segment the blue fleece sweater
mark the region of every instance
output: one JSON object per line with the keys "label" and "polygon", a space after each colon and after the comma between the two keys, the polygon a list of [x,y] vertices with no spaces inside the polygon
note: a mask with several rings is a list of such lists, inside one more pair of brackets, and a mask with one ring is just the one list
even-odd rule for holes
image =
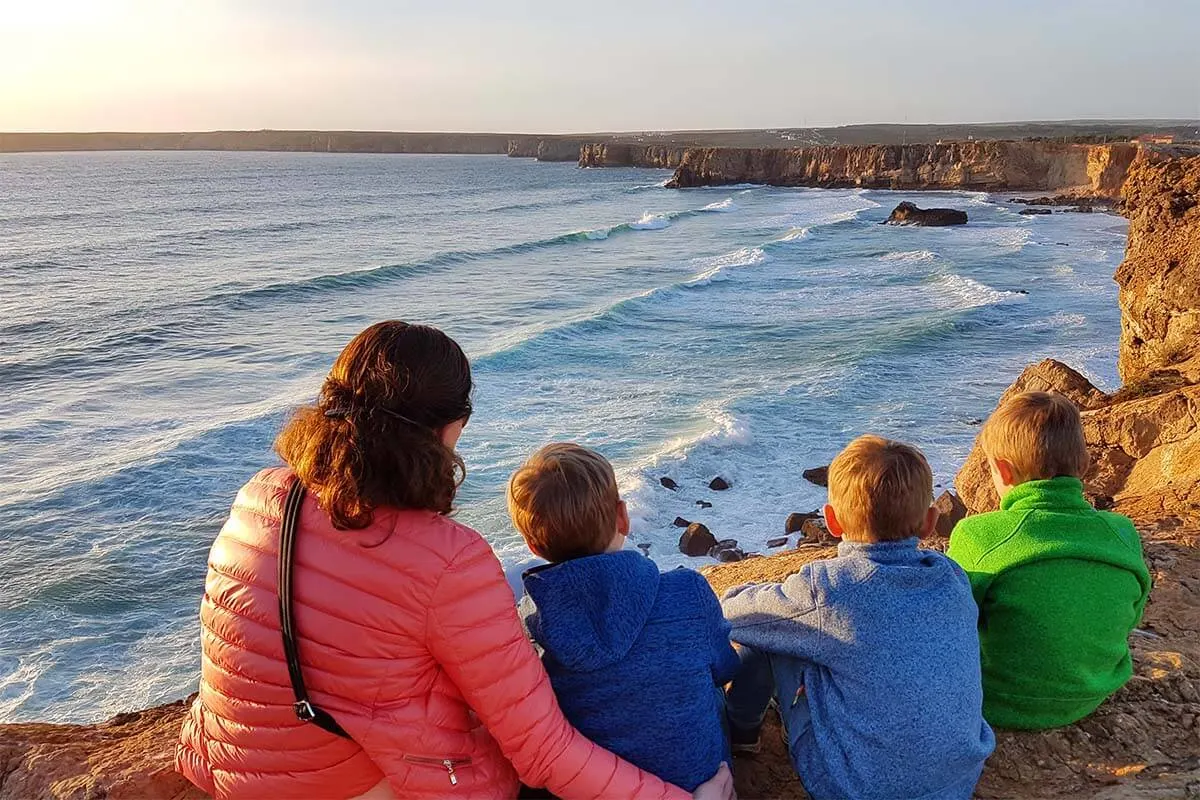
{"label": "blue fleece sweater", "polygon": [[838,558],[811,562],[782,584],[749,585],[729,590],[722,603],[735,641],[761,650],[801,659],[812,725],[793,754],[800,777],[813,799],[852,798],[860,800],[967,800],[994,745],[994,734],[983,719],[980,662],[976,632],[977,611],[966,575],[955,563],[937,552],[918,549],[916,538],[893,542],[840,544]]}
{"label": "blue fleece sweater", "polygon": [[723,724],[723,696],[717,687],[732,678],[740,662],[729,641],[729,629],[712,589],[698,573],[683,568],[661,574],[653,561],[636,552],[620,551],[533,568],[523,575],[527,594],[519,607],[530,636],[544,649],[543,662],[566,718],[590,739],[650,773],[690,791],[713,775],[729,751]]}

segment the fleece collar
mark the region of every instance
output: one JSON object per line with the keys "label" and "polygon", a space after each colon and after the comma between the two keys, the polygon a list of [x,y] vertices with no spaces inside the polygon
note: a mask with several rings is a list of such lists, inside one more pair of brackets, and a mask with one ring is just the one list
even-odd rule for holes
{"label": "fleece collar", "polygon": [[1001,501],[1001,509],[1005,511],[1050,510],[1063,512],[1086,511],[1092,510],[1092,506],[1083,495],[1083,482],[1076,477],[1057,477],[1052,479],[1028,481],[1012,488]]}

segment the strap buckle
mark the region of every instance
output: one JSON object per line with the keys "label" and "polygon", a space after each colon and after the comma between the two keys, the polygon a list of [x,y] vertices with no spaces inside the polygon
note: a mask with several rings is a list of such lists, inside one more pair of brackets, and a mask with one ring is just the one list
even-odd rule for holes
{"label": "strap buckle", "polygon": [[316,718],[316,710],[309,700],[305,699],[296,702],[293,706],[294,713],[301,721],[308,722],[313,722]]}

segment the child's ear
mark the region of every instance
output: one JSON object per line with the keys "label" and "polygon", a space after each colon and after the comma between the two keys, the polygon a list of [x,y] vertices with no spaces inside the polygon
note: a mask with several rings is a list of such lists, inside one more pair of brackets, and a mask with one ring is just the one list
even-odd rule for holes
{"label": "child's ear", "polygon": [[938,508],[931,505],[927,511],[920,537],[922,539],[927,539],[931,537],[936,529],[937,522],[940,516],[940,512]]}
{"label": "child's ear", "polygon": [[844,531],[836,516],[834,509],[830,504],[823,505],[823,513],[827,527],[831,535],[837,538],[842,538]]}
{"label": "child's ear", "polygon": [[628,536],[630,531],[631,525],[626,503],[619,499],[617,507],[617,533],[623,536]]}
{"label": "child's ear", "polygon": [[1007,486],[1013,486],[1019,483],[1015,470],[1011,462],[1003,459],[989,459],[990,464],[999,478],[1001,483]]}

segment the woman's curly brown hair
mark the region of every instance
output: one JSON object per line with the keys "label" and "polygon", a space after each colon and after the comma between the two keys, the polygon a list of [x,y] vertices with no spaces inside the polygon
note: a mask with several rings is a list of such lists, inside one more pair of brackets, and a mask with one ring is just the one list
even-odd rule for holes
{"label": "woman's curly brown hair", "polygon": [[283,428],[274,447],[340,529],[362,529],[371,523],[375,509],[381,507],[424,509],[448,514],[466,469],[461,458],[442,443],[438,432],[446,425],[470,417],[472,384],[468,360],[459,345],[436,328],[394,321],[376,323],[356,336],[339,355],[323,385],[317,405],[300,408]]}

